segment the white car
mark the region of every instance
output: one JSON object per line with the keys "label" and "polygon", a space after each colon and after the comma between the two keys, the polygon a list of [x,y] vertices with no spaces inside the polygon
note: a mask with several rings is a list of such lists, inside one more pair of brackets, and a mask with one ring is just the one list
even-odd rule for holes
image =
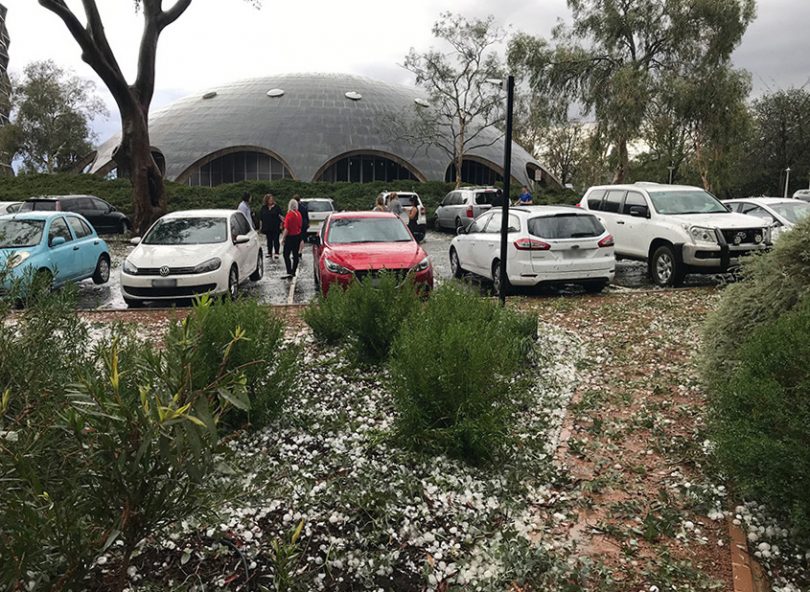
{"label": "white car", "polygon": [[732,212],[715,197],[698,187],[644,183],[600,186],[590,188],[580,202],[580,207],[599,216],[615,240],[616,257],[646,261],[650,278],[658,286],[679,286],[687,273],[721,273],[739,265],[740,258],[749,253],[766,250],[770,241],[770,225],[758,218]]}
{"label": "white car", "polygon": [[15,213],[19,211],[22,205],[22,202],[0,202],[0,215]]}
{"label": "white car", "polygon": [[802,189],[795,192],[794,191],[793,198],[798,199],[805,201],[810,201],[810,189]]}
{"label": "white car", "polygon": [[324,221],[333,213],[336,211],[334,201],[328,198],[305,198],[300,201],[306,205],[309,218],[309,225],[307,230],[307,234],[318,234]]}
{"label": "white car", "polygon": [[[507,247],[507,281],[504,287],[508,290],[510,286],[533,286],[541,284],[580,284],[590,293],[600,292],[615,276],[614,240],[596,216],[576,208],[548,206],[520,206],[510,208]],[[502,212],[498,210],[483,213],[468,227],[459,229],[459,233],[451,242],[449,255],[452,272],[456,278],[469,272],[492,280],[497,293],[501,291],[500,270],[500,245]]]}
{"label": "white car", "polygon": [[436,211],[434,221],[434,225],[437,230],[449,229],[454,232],[460,227],[467,228],[475,218],[493,207],[500,207],[502,203],[502,190],[494,187],[464,187],[452,191],[445,196]]}
{"label": "white car", "polygon": [[181,211],[167,214],[154,223],[142,238],[133,238],[131,242],[137,245],[124,261],[121,272],[121,287],[124,300],[129,307],[137,307],[148,301],[163,301],[193,297],[200,294],[226,295],[232,299],[236,298],[239,285],[247,280],[259,281],[264,275],[263,254],[257,234],[241,211],[220,209]]}
{"label": "white car", "polygon": [[386,209],[389,204],[389,199],[392,194],[396,193],[405,214],[408,214],[410,209],[412,206],[412,199],[415,197],[417,201],[418,212],[417,223],[420,225],[424,225],[427,223],[426,210],[419,195],[415,192],[403,191],[398,191],[394,192],[384,191],[379,194],[378,197],[382,196]]}
{"label": "white car", "polygon": [[810,214],[810,204],[799,199],[762,197],[729,199],[723,201],[732,211],[761,218],[766,223],[771,225],[772,240],[776,240],[782,232],[788,230]]}

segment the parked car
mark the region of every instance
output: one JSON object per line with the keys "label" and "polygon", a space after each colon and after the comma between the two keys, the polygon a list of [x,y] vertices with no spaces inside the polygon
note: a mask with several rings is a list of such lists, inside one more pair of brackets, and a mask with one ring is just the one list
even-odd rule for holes
{"label": "parked car", "polygon": [[419,195],[415,192],[403,191],[389,192],[391,191],[384,191],[379,194],[383,199],[385,206],[388,207],[390,197],[395,192],[406,215],[409,214],[412,204],[412,199],[415,195],[417,199],[419,211],[417,222],[418,224],[423,226],[427,224],[426,210]]}
{"label": "parked car", "polygon": [[201,294],[226,295],[232,299],[237,298],[239,285],[247,280],[259,281],[264,275],[263,255],[258,236],[242,212],[234,210],[213,209],[173,212],[162,217],[152,225],[142,238],[136,237],[130,241],[137,246],[124,261],[121,272],[121,284],[124,300],[130,308],[140,306],[146,301],[161,301],[193,297]]}
{"label": "parked car", "polygon": [[396,274],[404,282],[407,277],[412,277],[415,284],[420,290],[430,291],[433,286],[433,267],[427,254],[417,243],[401,219],[393,214],[385,212],[343,212],[332,214],[324,224],[313,248],[315,282],[325,296],[333,285],[346,286],[356,280],[361,280],[370,275],[373,279],[383,270]]}
{"label": "parked car", "polygon": [[19,210],[22,205],[22,202],[0,202],[0,215],[15,213]]}
{"label": "parked car", "polygon": [[615,252],[618,257],[647,261],[649,275],[654,283],[661,286],[679,286],[687,273],[720,273],[737,266],[744,255],[767,249],[770,241],[770,227],[760,219],[732,212],[715,197],[698,187],[637,183],[628,185],[599,186],[590,188],[580,202],[580,207],[598,215],[615,240]]}
{"label": "parked car", "polygon": [[492,280],[496,292],[515,286],[557,285],[574,283],[582,285],[588,292],[600,292],[613,279],[615,272],[615,261],[612,237],[597,217],[589,213],[572,208],[549,206],[521,206],[510,208],[508,229],[507,276],[505,283],[500,280],[500,248],[502,212],[498,210],[486,212],[477,218],[465,229],[460,227],[459,234],[451,242],[449,253],[451,267],[454,277],[461,277],[466,271]]}
{"label": "parked car", "polygon": [[795,192],[794,191],[793,198],[799,199],[805,201],[810,201],[810,189],[802,189]]}
{"label": "parked car", "polygon": [[470,187],[454,190],[446,195],[437,209],[434,220],[435,229],[449,229],[455,232],[460,227],[466,228],[476,218],[494,205],[501,205],[502,190],[492,187]]}
{"label": "parked car", "polygon": [[810,204],[799,199],[760,197],[727,200],[723,201],[733,212],[754,216],[761,219],[771,226],[771,237],[774,241],[782,232],[791,228],[801,220],[810,215]]}
{"label": "parked car", "polygon": [[110,271],[110,254],[106,244],[83,217],[75,214],[54,212],[31,212],[0,216],[0,265],[4,270],[2,290],[5,294],[13,290],[15,283],[23,293],[27,288],[27,283],[37,275],[53,287],[58,287],[70,282],[92,278],[97,285],[108,282]]}
{"label": "parked car", "polygon": [[86,218],[97,231],[102,234],[125,234],[131,227],[128,217],[106,201],[92,195],[66,195],[64,196],[49,196],[37,197],[26,200],[21,207],[21,211],[67,211],[80,214]]}
{"label": "parked car", "polygon": [[308,207],[309,221],[309,226],[307,232],[308,235],[319,233],[323,222],[336,210],[333,199],[327,198],[305,198],[301,200]]}

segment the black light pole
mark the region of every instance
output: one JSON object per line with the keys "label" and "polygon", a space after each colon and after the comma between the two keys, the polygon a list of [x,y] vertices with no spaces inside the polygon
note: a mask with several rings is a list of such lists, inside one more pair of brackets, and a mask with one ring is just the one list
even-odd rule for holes
{"label": "black light pole", "polygon": [[514,76],[510,75],[507,79],[507,112],[504,151],[504,182],[502,212],[502,218],[500,250],[500,277],[499,294],[501,306],[505,306],[506,298],[506,287],[508,283],[507,272],[507,243],[510,194],[511,168],[511,151],[513,118]]}

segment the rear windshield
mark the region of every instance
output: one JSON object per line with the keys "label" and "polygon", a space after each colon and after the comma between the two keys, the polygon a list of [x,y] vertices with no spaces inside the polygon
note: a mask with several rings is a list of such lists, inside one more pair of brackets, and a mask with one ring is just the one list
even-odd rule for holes
{"label": "rear windshield", "polygon": [[528,221],[529,234],[548,239],[567,239],[596,237],[601,235],[605,230],[599,220],[594,216],[578,214],[561,214],[553,216],[535,217]]}
{"label": "rear windshield", "polygon": [[487,191],[485,192],[479,192],[475,193],[475,205],[492,205],[494,200],[497,195],[497,191]]}
{"label": "rear windshield", "polygon": [[201,218],[166,218],[158,221],[143,239],[143,244],[168,245],[179,245],[212,244],[224,242],[228,238],[227,229],[227,219],[218,217]]}
{"label": "rear windshield", "polygon": [[333,208],[331,202],[321,201],[304,201],[310,213],[319,212],[329,212],[333,211]]}
{"label": "rear windshield", "polygon": [[56,211],[56,201],[49,200],[47,201],[28,201],[23,203],[19,211]]}

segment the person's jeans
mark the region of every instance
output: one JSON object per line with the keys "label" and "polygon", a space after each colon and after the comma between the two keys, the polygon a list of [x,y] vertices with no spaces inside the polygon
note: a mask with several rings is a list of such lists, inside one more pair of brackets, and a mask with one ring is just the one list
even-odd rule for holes
{"label": "person's jeans", "polygon": [[283,256],[288,276],[289,275],[295,275],[297,270],[300,258],[299,250],[301,241],[301,234],[297,235],[287,235],[284,242]]}
{"label": "person's jeans", "polygon": [[280,230],[270,230],[265,233],[267,241],[267,253],[270,255],[276,254],[276,255],[280,254]]}

